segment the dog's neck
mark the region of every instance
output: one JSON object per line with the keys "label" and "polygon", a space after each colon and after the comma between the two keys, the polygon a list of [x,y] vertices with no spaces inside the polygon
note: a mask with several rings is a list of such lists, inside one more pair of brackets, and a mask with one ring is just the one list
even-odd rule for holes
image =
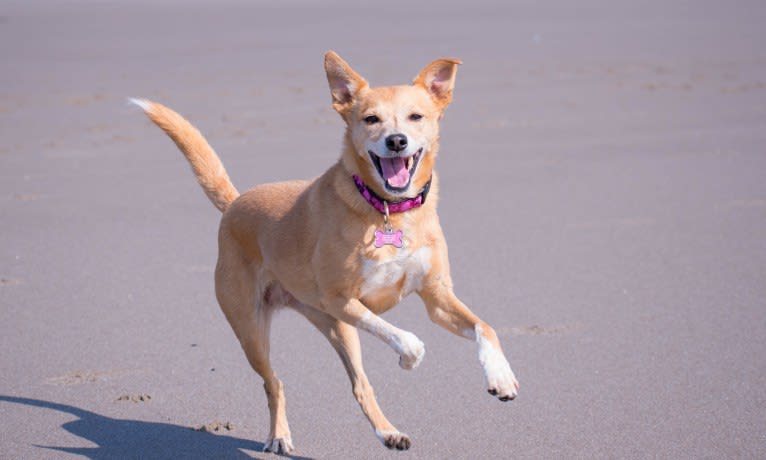
{"label": "dog's neck", "polygon": [[422,206],[425,202],[431,186],[432,179],[430,179],[416,196],[412,198],[408,198],[398,201],[390,201],[380,197],[371,189],[370,189],[358,175],[353,175],[352,178],[359,192],[367,202],[382,214],[386,214],[386,205],[388,208],[388,212],[392,214],[405,212]]}

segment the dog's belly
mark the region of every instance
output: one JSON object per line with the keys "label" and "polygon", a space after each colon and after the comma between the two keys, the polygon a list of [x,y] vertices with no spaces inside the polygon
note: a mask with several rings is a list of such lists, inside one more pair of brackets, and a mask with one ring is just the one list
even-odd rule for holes
{"label": "dog's belly", "polygon": [[402,298],[421,287],[423,278],[431,268],[431,250],[428,246],[412,250],[405,248],[397,249],[391,256],[380,258],[369,258],[363,256],[362,265],[362,276],[363,280],[360,290],[359,298],[373,313],[382,313],[396,305]]}

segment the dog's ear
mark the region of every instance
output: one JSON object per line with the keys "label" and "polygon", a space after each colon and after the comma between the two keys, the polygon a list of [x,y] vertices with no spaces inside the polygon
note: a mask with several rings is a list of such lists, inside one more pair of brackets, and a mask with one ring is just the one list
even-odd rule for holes
{"label": "dog's ear", "polygon": [[427,65],[413,80],[413,84],[423,87],[428,92],[439,107],[443,111],[452,100],[452,94],[455,82],[457,66],[463,63],[459,59],[449,58],[445,58],[436,60]]}
{"label": "dog's ear", "polygon": [[325,55],[324,65],[333,101],[332,106],[342,115],[348,111],[359,91],[368,86],[367,81],[353,70],[345,61],[333,51],[328,51]]}

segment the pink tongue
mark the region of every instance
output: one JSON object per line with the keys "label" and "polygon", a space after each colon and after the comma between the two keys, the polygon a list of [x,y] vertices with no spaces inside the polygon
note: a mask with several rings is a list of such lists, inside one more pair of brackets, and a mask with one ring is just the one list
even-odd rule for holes
{"label": "pink tongue", "polygon": [[405,159],[400,157],[394,158],[380,158],[380,163],[384,178],[390,186],[400,188],[406,186],[409,180],[410,176],[409,172],[406,167]]}

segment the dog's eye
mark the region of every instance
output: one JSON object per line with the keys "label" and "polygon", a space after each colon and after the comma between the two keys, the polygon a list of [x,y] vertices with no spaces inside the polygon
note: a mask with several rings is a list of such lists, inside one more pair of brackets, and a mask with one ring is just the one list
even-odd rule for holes
{"label": "dog's eye", "polygon": [[418,121],[422,119],[423,117],[423,115],[416,113],[412,113],[409,117],[410,120],[413,121]]}
{"label": "dog's eye", "polygon": [[373,115],[371,115],[364,118],[364,122],[370,125],[378,123],[380,120],[377,116]]}

